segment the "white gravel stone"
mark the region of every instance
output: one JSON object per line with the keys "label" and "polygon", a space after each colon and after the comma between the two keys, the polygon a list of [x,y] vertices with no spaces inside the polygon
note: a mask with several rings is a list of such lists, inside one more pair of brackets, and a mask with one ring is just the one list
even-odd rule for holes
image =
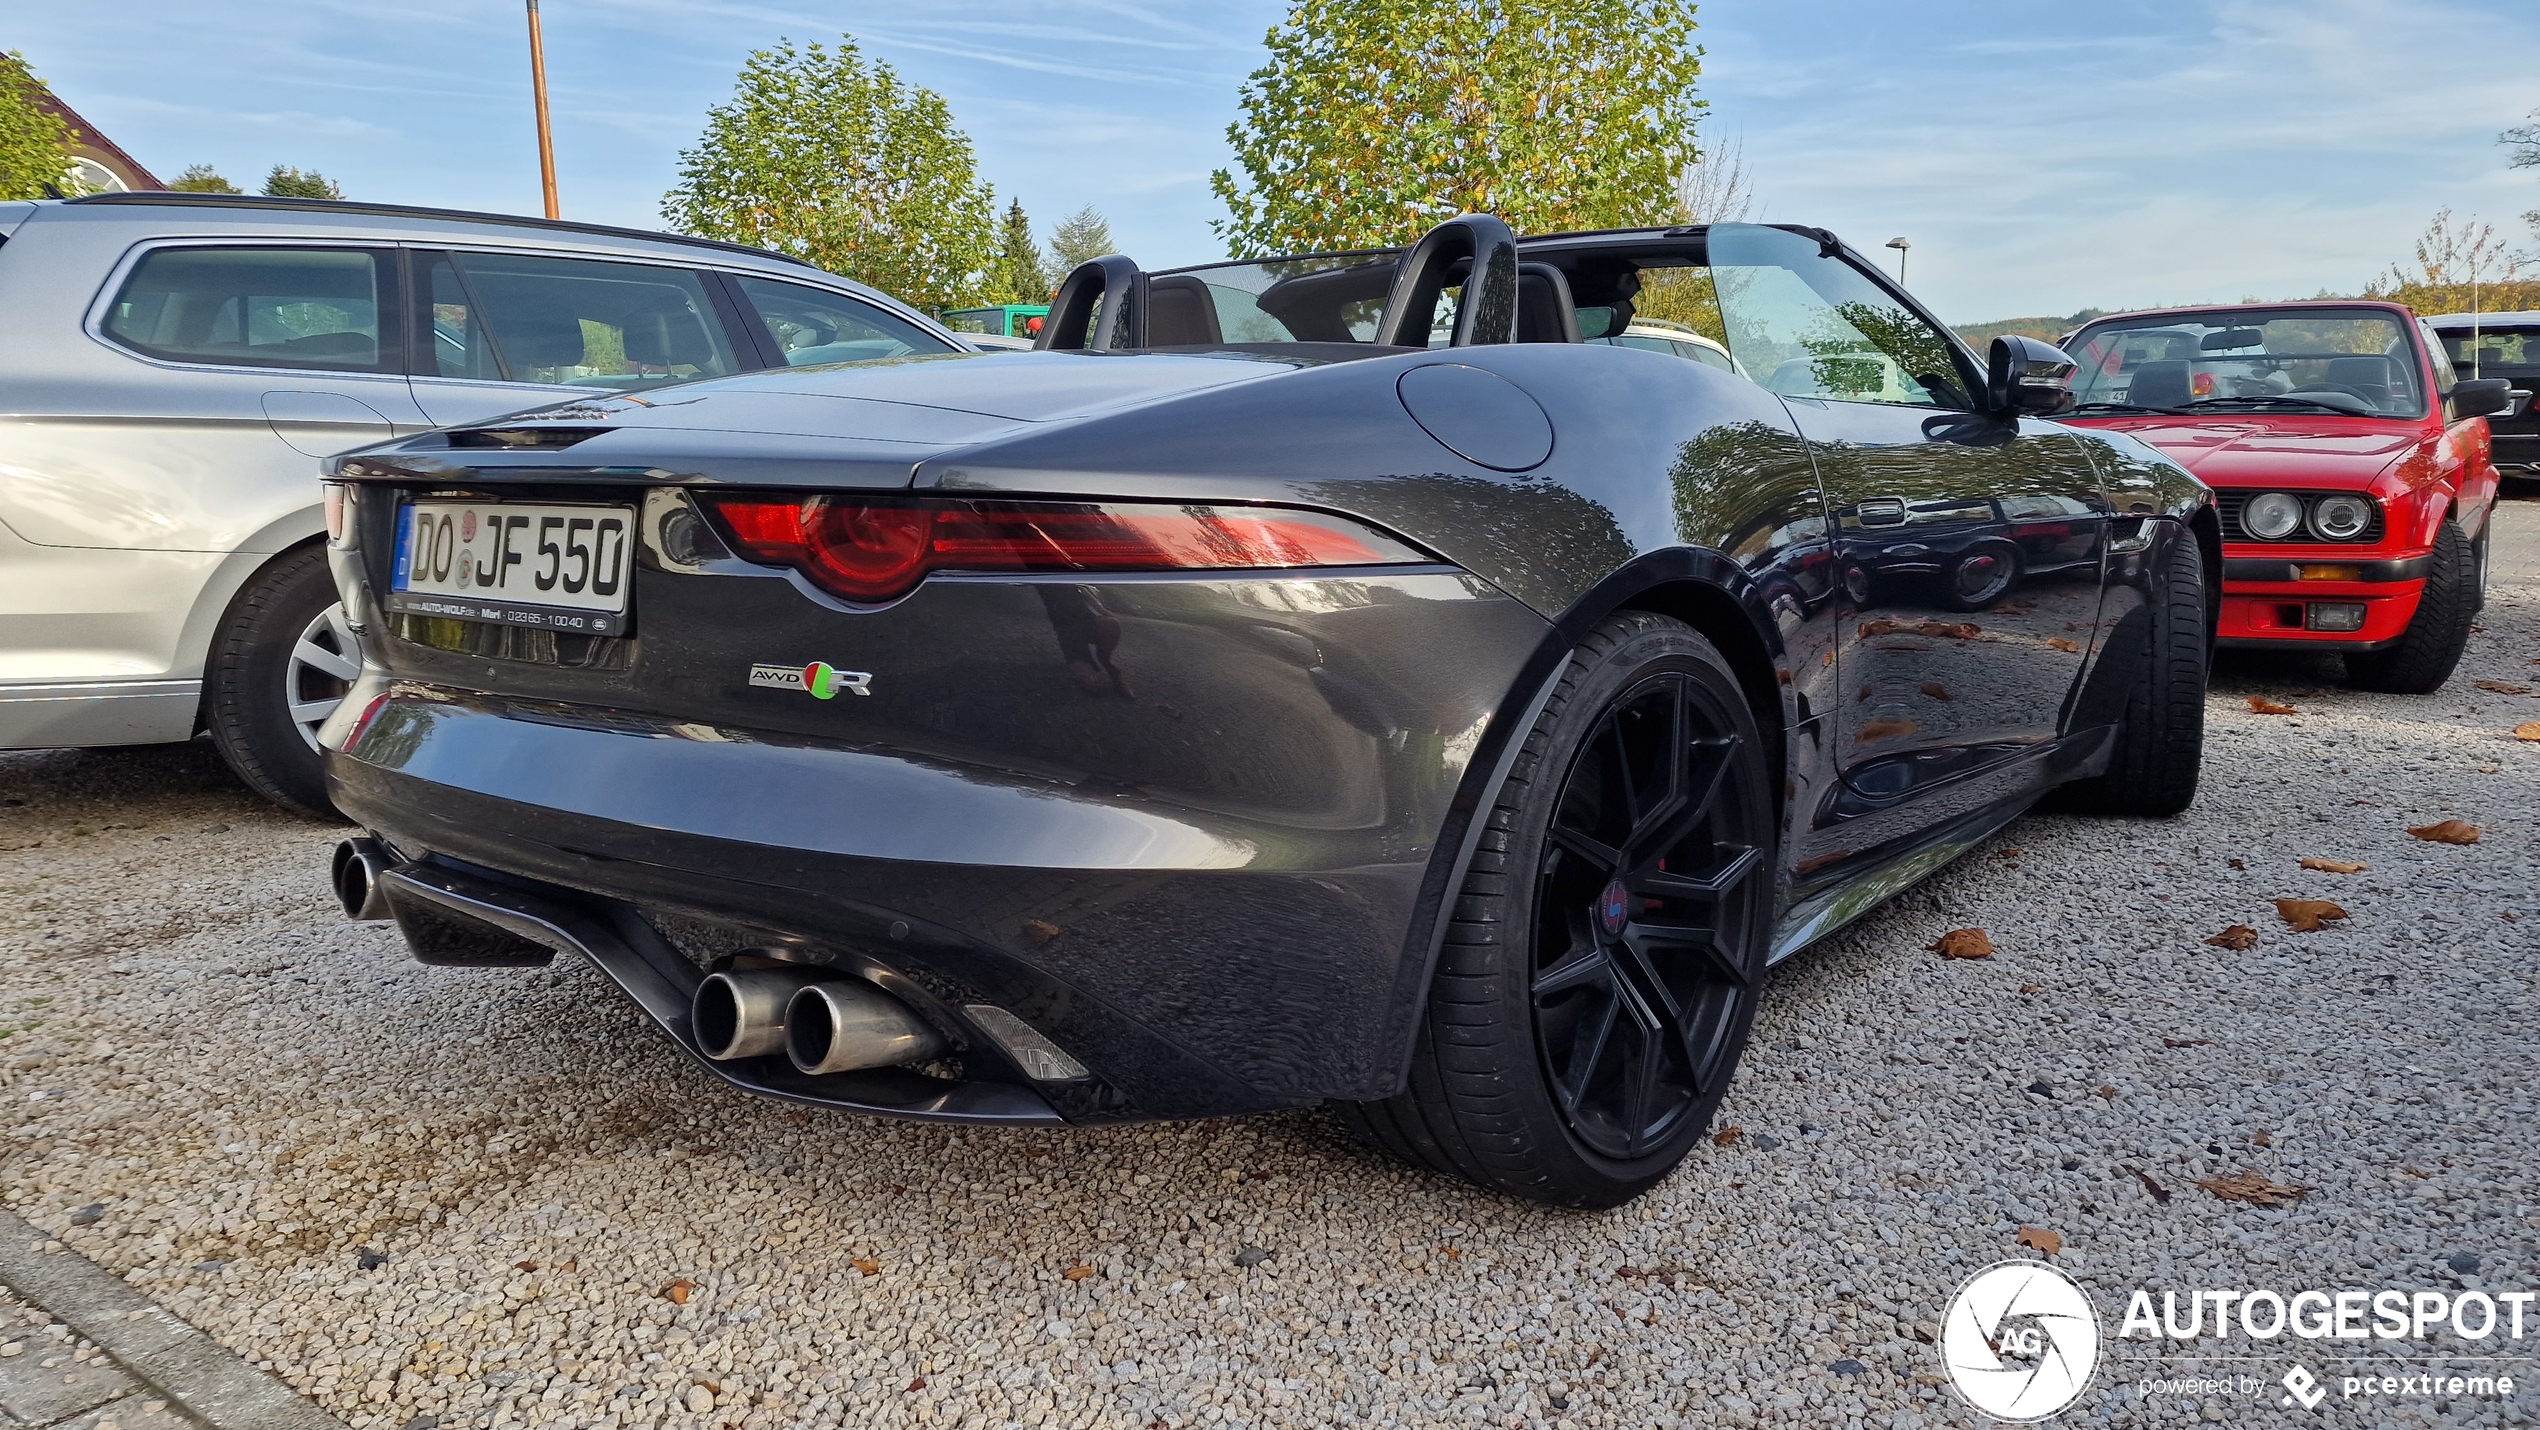
{"label": "white gravel stone", "polygon": [[[2457,678],[2429,698],[2356,693],[2320,658],[2226,655],[2213,687],[2206,786],[2190,815],[2163,823],[2038,816],[1776,974],[1723,1122],[1744,1128],[1639,1202],[1608,1214],[1556,1213],[1411,1172],[1357,1146],[1317,1113],[1100,1131],[965,1129],[861,1120],[742,1097],[685,1064],[593,970],[431,970],[409,962],[393,929],[343,922],[324,887],[334,829],[284,817],[238,790],[205,748],[0,754],[0,1200],[363,1430],[452,1427],[1151,1426],[1967,1424],[1928,1342],[1956,1285],[2044,1226],[2111,1322],[2135,1285],[2533,1287],[2540,1216],[2532,1078],[2540,747],[2510,738],[2540,700],[2477,689],[2476,679],[2540,685],[2540,505],[2500,516],[2494,594]],[[2167,1425],[2208,1413],[2197,1401],[2139,1399],[2137,1381],[2191,1365],[2107,1364],[2070,1423]],[[2524,1403],[2348,1406],[2332,1398],[2320,1425],[2530,1423]],[[2217,1201],[2192,1182],[2246,1168],[2315,1191],[2279,1211]],[[2352,917],[2318,934],[2288,933],[2272,898],[2333,897]],[[1993,959],[1945,962],[1924,947],[1955,926],[1990,930]],[[2476,847],[2417,842],[2404,828],[2457,816],[2486,829]],[[69,1357],[66,1335],[26,1327],[0,1349]],[[2242,953],[2200,942],[2233,922],[2261,935]],[[2368,863],[2351,877],[2300,870],[2304,855]],[[2255,692],[2298,706],[2299,719],[2250,714]]]}

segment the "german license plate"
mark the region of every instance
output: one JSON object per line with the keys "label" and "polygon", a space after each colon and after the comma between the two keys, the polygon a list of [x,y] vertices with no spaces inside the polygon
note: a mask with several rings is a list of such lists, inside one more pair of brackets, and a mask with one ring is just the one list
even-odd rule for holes
{"label": "german license plate", "polygon": [[400,508],[390,593],[384,604],[393,611],[597,635],[620,635],[626,628],[635,511],[631,506],[417,501]]}

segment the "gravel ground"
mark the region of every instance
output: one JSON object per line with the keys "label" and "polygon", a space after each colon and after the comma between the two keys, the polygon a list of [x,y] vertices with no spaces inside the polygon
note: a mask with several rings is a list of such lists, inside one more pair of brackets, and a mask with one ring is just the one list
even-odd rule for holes
{"label": "gravel ground", "polygon": [[[203,748],[0,756],[0,1200],[358,1426],[761,1427],[863,1423],[963,1426],[1969,1424],[1927,1340],[1956,1285],[2042,1227],[2113,1328],[2132,1287],[2531,1287],[2540,1262],[2531,1046],[2540,748],[2509,735],[2540,703],[2472,683],[2540,684],[2540,504],[2500,517],[2495,594],[2459,676],[2432,698],[2348,692],[2324,660],[2227,658],[2213,691],[2206,791],[2189,817],[2158,825],[2036,817],[1776,975],[1724,1122],[1744,1129],[1635,1205],[1602,1215],[1544,1212],[1399,1169],[1312,1114],[1108,1131],[959,1131],[806,1112],[736,1095],[683,1064],[595,972],[425,969],[405,961],[393,931],[342,922],[323,890],[324,854],[341,832],[281,816],[238,790]],[[2271,1418],[2285,1354],[2230,1367],[2115,1342],[2071,1420],[2120,1425]],[[2327,1402],[2315,1418],[2337,1425],[2533,1423],[2530,1390],[2512,1401]],[[2264,1397],[2143,1399],[2141,1379],[2236,1368],[2263,1376]],[[2283,1209],[2224,1202],[2194,1182],[2247,1169],[2312,1191]],[[2290,933],[2270,901],[2330,897],[2352,916],[2318,933]],[[1925,946],[1966,925],[1990,931],[1991,960],[1945,961]],[[2485,827],[2475,847],[2418,842],[2403,831],[2452,817]],[[2232,923],[2259,931],[2240,952],[2201,942]],[[2299,869],[2303,856],[2368,863],[2352,876]],[[2252,694],[2301,712],[2252,714]]]}

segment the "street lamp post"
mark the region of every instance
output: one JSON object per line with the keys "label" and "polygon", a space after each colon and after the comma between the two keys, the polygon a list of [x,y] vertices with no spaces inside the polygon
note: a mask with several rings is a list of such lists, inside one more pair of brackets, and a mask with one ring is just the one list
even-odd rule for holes
{"label": "street lamp post", "polygon": [[543,53],[539,0],[526,0],[536,122],[545,216],[552,221],[560,217],[552,147],[552,142]]}
{"label": "street lamp post", "polygon": [[[1898,276],[1901,285],[1905,280],[1907,252],[1912,246],[1907,238],[1901,236],[1891,238],[1884,246],[1898,251],[1899,257]],[[534,8],[535,0],[531,0]]]}

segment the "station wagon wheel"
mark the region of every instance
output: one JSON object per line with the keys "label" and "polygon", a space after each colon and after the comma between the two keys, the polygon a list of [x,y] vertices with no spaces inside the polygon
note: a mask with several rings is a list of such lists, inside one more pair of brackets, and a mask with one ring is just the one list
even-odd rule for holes
{"label": "station wagon wheel", "polygon": [[1716,646],[1688,625],[1651,612],[1612,616],[1580,640],[1497,790],[1452,903],[1404,1089],[1385,1099],[1336,1105],[1364,1137],[1406,1161],[1530,1200],[1575,1207],[1617,1206],[1667,1176],[1709,1128],[1747,1040],[1766,963],[1778,826],[1771,792],[1782,777],[1738,674]]}
{"label": "station wagon wheel", "polygon": [[1574,1136],[1605,1157],[1629,1161],[1664,1143],[1705,1094],[1725,1081],[1757,975],[1738,934],[1762,858],[1722,789],[1741,752],[1741,736],[1720,728],[1694,701],[1691,676],[1678,672],[1650,676],[1612,702],[1575,756],[1556,804],[1537,873],[1531,995],[1537,1040],[1557,1105]]}
{"label": "station wagon wheel", "polygon": [[331,605],[308,623],[293,646],[285,674],[284,700],[290,718],[311,752],[319,751],[318,729],[342,701],[360,671],[361,651],[358,637],[350,628],[341,603]]}

